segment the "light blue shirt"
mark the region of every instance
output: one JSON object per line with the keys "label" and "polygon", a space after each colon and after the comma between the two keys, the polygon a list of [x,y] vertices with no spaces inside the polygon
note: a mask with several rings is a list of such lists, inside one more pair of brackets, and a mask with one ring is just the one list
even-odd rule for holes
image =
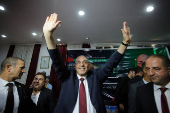
{"label": "light blue shirt", "polygon": [[52,89],[52,85],[49,83],[48,82],[47,86],[51,91]]}

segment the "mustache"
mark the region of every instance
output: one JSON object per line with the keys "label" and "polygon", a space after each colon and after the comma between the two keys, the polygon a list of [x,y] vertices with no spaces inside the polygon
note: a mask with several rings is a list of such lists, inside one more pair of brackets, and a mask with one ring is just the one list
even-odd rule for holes
{"label": "mustache", "polygon": [[85,69],[85,67],[79,67],[79,69]]}
{"label": "mustache", "polygon": [[155,74],[153,75],[149,75],[149,77],[157,77],[157,75]]}

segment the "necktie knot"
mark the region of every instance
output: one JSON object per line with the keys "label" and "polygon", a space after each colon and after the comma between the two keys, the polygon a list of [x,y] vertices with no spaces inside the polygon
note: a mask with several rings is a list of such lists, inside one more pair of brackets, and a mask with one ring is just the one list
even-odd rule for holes
{"label": "necktie knot", "polygon": [[13,83],[7,83],[6,86],[12,87],[13,85]]}
{"label": "necktie knot", "polygon": [[162,94],[164,94],[164,92],[169,88],[160,88]]}
{"label": "necktie knot", "polygon": [[84,78],[80,78],[81,82],[85,81],[84,80]]}

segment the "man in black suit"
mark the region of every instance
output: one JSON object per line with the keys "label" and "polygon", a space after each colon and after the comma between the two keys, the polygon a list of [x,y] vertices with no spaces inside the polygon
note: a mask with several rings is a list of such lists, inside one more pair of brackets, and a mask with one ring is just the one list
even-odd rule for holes
{"label": "man in black suit", "polygon": [[[137,113],[169,113],[170,111],[170,62],[169,58],[163,55],[155,54],[156,55],[151,55],[146,61],[146,65],[147,75],[148,75],[152,82],[144,85],[137,88],[136,99],[137,109],[136,107]],[[166,90],[165,91],[163,94],[162,90]]]}
{"label": "man in black suit", "polygon": [[145,61],[142,65],[143,73],[144,77],[143,75],[143,79],[138,82],[134,83],[129,86],[128,101],[128,113],[135,113],[136,111],[136,98],[135,100],[136,96],[136,93],[137,87],[148,83],[151,82],[146,72],[146,70]]}
{"label": "man in black suit", "polygon": [[116,92],[115,96],[115,100],[119,113],[127,113],[128,111],[128,81],[134,78],[135,76],[135,68],[131,68],[130,70],[129,68],[129,72],[127,76],[123,77],[119,80],[117,84],[115,94]]}
{"label": "man in black suit", "polygon": [[[7,113],[5,112],[12,113],[27,113],[38,112],[36,111],[36,107],[35,105],[31,99],[31,96],[29,92],[29,88],[24,85],[19,83],[14,80],[19,79],[20,79],[25,71],[25,65],[24,60],[19,58],[13,57],[8,57],[2,62],[1,67],[0,84],[0,113]],[[8,108],[9,104],[10,106],[12,102],[14,104]],[[7,86],[7,84],[12,84],[11,86]],[[8,99],[10,100],[8,105],[7,102],[8,104]],[[11,87],[13,91],[11,93]],[[7,111],[10,109],[12,111]],[[11,96],[8,95],[12,95],[12,99]]]}
{"label": "man in black suit", "polygon": [[51,90],[47,88],[45,88],[46,76],[46,72],[40,72],[36,74],[32,83],[32,93],[31,97],[34,103],[37,105],[37,109],[39,113],[53,113],[54,111],[55,106],[56,108],[57,101],[52,91],[53,90]]}
{"label": "man in black suit", "polygon": [[124,22],[124,29],[122,29],[123,37],[123,41],[121,45],[119,46],[118,50],[114,52],[114,54],[110,57],[108,61],[100,70],[96,69],[89,70],[88,63],[88,59],[84,56],[80,56],[76,59],[74,69],[68,69],[65,65],[64,61],[62,59],[57,47],[56,46],[54,39],[52,35],[53,32],[61,21],[57,21],[57,14],[53,13],[49,18],[48,16],[44,25],[43,30],[48,49],[51,58],[53,62],[53,65],[60,81],[61,83],[61,88],[60,97],[56,108],[54,112],[57,113],[81,113],[85,112],[92,113],[106,113],[106,109],[102,98],[102,84],[106,79],[109,76],[113,73],[113,68],[115,68],[118,64],[122,57],[127,47],[130,43],[131,41],[130,28],[128,27],[126,22]]}
{"label": "man in black suit", "polygon": [[134,83],[139,81],[142,80],[143,76],[143,71],[142,67],[138,67],[138,65],[135,69],[135,74],[136,74],[134,78],[129,81],[128,84],[129,86]]}

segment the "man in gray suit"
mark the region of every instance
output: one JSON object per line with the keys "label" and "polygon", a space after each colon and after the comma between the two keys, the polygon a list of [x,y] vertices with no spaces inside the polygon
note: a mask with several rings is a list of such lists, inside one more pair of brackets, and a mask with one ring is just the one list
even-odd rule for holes
{"label": "man in gray suit", "polygon": [[146,72],[145,65],[145,63],[142,64],[143,73],[143,77],[144,75],[143,79],[138,82],[136,82],[130,85],[129,88],[128,100],[129,98],[128,103],[128,104],[129,110],[128,108],[128,113],[135,113],[136,111],[136,99],[135,101],[137,87],[148,83],[149,82],[151,82]]}

